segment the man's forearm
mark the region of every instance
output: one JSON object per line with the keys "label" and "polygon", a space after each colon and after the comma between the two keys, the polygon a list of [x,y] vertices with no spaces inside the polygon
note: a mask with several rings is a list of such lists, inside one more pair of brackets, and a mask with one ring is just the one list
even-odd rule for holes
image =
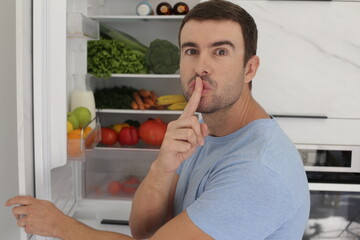
{"label": "man's forearm", "polygon": [[130,219],[130,225],[132,233],[134,237],[143,238],[149,237],[169,219],[169,205],[172,200],[173,193],[171,191],[171,186],[175,173],[171,174],[165,174],[158,169],[156,165],[156,161],[154,161],[149,172],[139,187],[134,197],[133,202]]}
{"label": "man's forearm", "polygon": [[55,237],[59,238],[63,240],[99,240],[126,240],[135,239],[128,236],[119,233],[104,231],[96,230],[87,226],[76,220],[67,216],[59,227],[56,233],[55,232]]}

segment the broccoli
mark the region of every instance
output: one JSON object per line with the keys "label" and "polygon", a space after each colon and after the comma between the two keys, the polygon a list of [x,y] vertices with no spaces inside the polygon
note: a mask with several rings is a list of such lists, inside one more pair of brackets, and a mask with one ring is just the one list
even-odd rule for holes
{"label": "broccoli", "polygon": [[179,62],[180,60],[178,47],[166,40],[156,39],[150,43],[150,47],[146,50],[145,59],[147,67],[154,73],[161,74],[172,74],[176,72],[179,68]]}

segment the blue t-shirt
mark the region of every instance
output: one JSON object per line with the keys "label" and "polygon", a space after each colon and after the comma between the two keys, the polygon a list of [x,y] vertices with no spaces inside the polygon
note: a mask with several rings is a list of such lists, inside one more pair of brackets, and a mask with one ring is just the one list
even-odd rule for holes
{"label": "blue t-shirt", "polygon": [[291,141],[281,129],[274,119],[260,119],[252,122],[232,134],[222,137],[206,137],[204,146],[198,147],[195,153],[178,168],[179,179],[175,195],[174,208],[175,216],[185,210],[193,223],[214,239],[223,240],[298,240],[302,239],[309,215],[310,201],[307,179],[299,153]]}

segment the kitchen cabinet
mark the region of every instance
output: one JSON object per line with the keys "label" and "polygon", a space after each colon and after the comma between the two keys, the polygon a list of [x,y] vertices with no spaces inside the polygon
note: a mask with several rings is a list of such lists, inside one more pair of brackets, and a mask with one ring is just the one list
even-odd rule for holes
{"label": "kitchen cabinet", "polygon": [[234,2],[245,8],[255,19],[258,29],[258,49],[257,54],[260,58],[260,66],[253,82],[252,92],[254,97],[265,109],[269,113],[277,117],[277,121],[294,143],[301,144],[360,145],[359,130],[360,110],[359,106],[360,98],[360,61],[358,57],[359,53],[360,32],[358,30],[360,26],[360,6],[359,1],[257,1],[235,0]]}
{"label": "kitchen cabinet", "polygon": [[269,113],[276,115],[324,116],[329,118],[360,119],[360,61],[359,57],[360,27],[360,3],[355,1],[239,1],[235,2],[245,8],[256,20],[259,32],[258,53],[260,57],[260,67],[257,75],[253,81],[253,94]]}

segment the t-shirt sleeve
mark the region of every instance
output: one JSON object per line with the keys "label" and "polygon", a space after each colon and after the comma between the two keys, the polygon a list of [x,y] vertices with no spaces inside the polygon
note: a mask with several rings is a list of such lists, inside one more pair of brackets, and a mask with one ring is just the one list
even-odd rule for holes
{"label": "t-shirt sleeve", "polygon": [[239,239],[254,240],[264,239],[277,228],[288,219],[294,210],[292,204],[290,194],[282,182],[279,176],[266,167],[255,162],[249,162],[231,165],[221,168],[215,169],[209,176],[209,180],[204,188],[204,192],[185,210],[193,223],[214,239],[229,240]]}
{"label": "t-shirt sleeve", "polygon": [[177,169],[176,172],[177,175],[180,175],[183,168],[183,166],[185,163],[185,161],[183,161]]}

